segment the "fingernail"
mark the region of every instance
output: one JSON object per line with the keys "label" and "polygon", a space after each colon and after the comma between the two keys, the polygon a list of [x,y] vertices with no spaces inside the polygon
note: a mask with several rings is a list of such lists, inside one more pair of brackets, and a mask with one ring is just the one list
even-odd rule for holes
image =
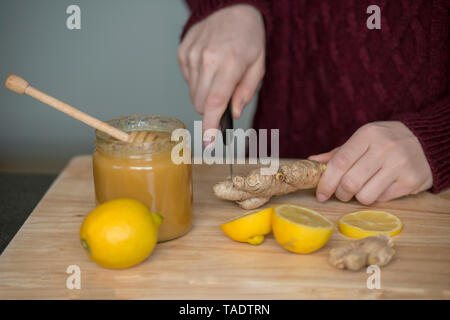
{"label": "fingernail", "polygon": [[245,106],[245,104],[243,101],[240,105],[240,110],[239,108],[240,111],[240,113],[241,115]]}
{"label": "fingernail", "polygon": [[240,117],[240,111],[235,109],[233,109],[233,118],[237,119],[238,118]]}
{"label": "fingernail", "polygon": [[242,111],[244,104],[245,103],[240,103],[238,107],[233,108],[233,118],[237,119],[238,118],[241,116]]}
{"label": "fingernail", "polygon": [[215,142],[215,139],[213,138],[208,138],[210,139],[205,139],[203,140],[203,144],[204,148],[209,147],[207,146],[213,147]]}
{"label": "fingernail", "polygon": [[324,194],[320,193],[319,192],[316,196],[318,201],[321,202],[323,202],[327,200],[327,198]]}

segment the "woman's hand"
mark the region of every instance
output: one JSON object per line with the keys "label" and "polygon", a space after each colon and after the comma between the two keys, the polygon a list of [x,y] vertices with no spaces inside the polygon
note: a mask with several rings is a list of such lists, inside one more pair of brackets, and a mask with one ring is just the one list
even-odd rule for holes
{"label": "woman's hand", "polygon": [[374,122],[363,126],[355,132],[345,144],[327,153],[311,156],[309,159],[328,163],[327,168],[322,176],[316,191],[318,201],[325,201],[334,194],[342,201],[349,201],[354,195],[361,204],[369,205],[376,201],[388,201],[406,195],[419,193],[430,188],[433,182],[431,169],[426,159],[420,143],[416,137],[403,123],[396,121],[388,121],[384,122]]}
{"label": "woman's hand", "polygon": [[191,99],[196,111],[203,115],[203,132],[211,128],[218,128],[220,119],[225,110],[229,100],[232,96],[233,117],[239,118],[245,105],[251,101],[265,72],[265,30],[262,16],[258,10],[248,5],[235,5],[218,11],[191,27],[178,48],[178,59],[183,76],[189,86]]}

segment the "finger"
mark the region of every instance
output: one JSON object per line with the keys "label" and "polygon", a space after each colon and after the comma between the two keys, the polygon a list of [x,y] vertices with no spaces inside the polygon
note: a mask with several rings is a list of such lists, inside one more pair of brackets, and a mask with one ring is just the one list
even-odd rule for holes
{"label": "finger", "polygon": [[369,149],[352,167],[342,178],[340,183],[336,191],[336,197],[342,201],[349,201],[354,195],[358,193],[367,182],[379,171],[383,164],[383,158],[379,156],[376,152],[372,151],[369,146]]}
{"label": "finger", "polygon": [[408,195],[408,191],[406,187],[402,187],[400,183],[396,181],[390,185],[378,198],[377,201],[384,202],[386,202],[403,196]]}
{"label": "finger", "polygon": [[326,153],[319,154],[308,157],[309,160],[311,160],[323,163],[328,163],[328,162],[331,158],[338,150],[341,147],[338,147]]}
{"label": "finger", "polygon": [[232,100],[232,113],[234,118],[238,118],[241,116],[243,109],[247,104],[251,102],[260,83],[264,76],[265,72],[265,68],[264,63],[265,63],[264,54],[261,54],[259,58],[250,66],[244,74],[241,80],[235,88]]}
{"label": "finger", "polygon": [[179,48],[178,46],[177,56],[178,60],[178,64],[180,67],[181,73],[183,76],[184,81],[188,82],[189,78],[189,69],[187,61],[187,55],[185,50],[180,46]]}
{"label": "finger", "polygon": [[188,51],[188,69],[189,67],[188,76],[189,76],[188,80],[190,92],[190,97],[193,104],[195,104],[195,101],[194,101],[197,84],[199,71],[199,66],[200,54],[198,48],[194,47],[195,43]]}
{"label": "finger", "polygon": [[385,202],[408,195],[413,194],[417,194],[428,189],[428,183],[424,182],[423,184],[416,188],[401,181],[401,179],[398,179],[390,186],[378,197],[377,201]]}
{"label": "finger", "polygon": [[316,192],[317,199],[322,202],[327,200],[336,190],[343,176],[353,165],[368,149],[368,140],[357,131],[346,143],[339,148],[329,161],[326,169],[319,182]]}
{"label": "finger", "polygon": [[384,168],[383,168],[371,178],[355,196],[357,200],[361,203],[365,205],[369,205],[376,201],[391,185],[393,185],[397,178],[398,177],[394,171]]}
{"label": "finger", "polygon": [[198,82],[194,95],[194,100],[193,104],[195,109],[198,113],[203,114],[205,105],[205,100],[211,87],[212,83],[216,73],[216,65],[202,65]]}
{"label": "finger", "polygon": [[186,45],[182,42],[179,46],[177,52],[177,57],[180,69],[183,77],[186,82],[188,82],[189,76],[189,70],[188,65],[187,52],[185,46]]}
{"label": "finger", "polygon": [[203,145],[206,149],[208,147],[213,149],[216,142],[216,138],[217,139],[219,134],[221,134],[219,130],[217,129],[210,128],[205,130],[203,134]]}
{"label": "finger", "polygon": [[217,129],[219,125],[220,119],[225,110],[233,92],[235,87],[243,73],[243,69],[237,65],[231,65],[228,63],[217,71],[205,101],[203,121],[203,133],[209,129]]}
{"label": "finger", "polygon": [[409,193],[414,195],[429,189],[433,186],[432,178],[431,180],[427,179],[425,179],[425,181],[418,187],[413,189],[413,191]]}
{"label": "finger", "polygon": [[184,57],[184,52],[178,54],[178,61],[180,69],[181,72],[184,80],[189,84],[188,82],[189,78],[189,70],[186,60],[188,59]]}
{"label": "finger", "polygon": [[189,73],[188,50],[191,46],[193,42],[196,37],[194,33],[193,32],[193,28],[191,28],[187,34],[185,36],[183,40],[178,47],[177,53],[177,57],[178,61],[183,77],[186,82],[188,82],[189,78]]}

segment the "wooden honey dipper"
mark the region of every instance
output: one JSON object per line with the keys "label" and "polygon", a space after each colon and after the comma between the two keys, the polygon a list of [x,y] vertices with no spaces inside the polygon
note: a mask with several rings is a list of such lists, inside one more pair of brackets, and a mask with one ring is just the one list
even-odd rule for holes
{"label": "wooden honey dipper", "polygon": [[12,74],[7,77],[5,84],[6,88],[19,94],[26,94],[74,118],[119,140],[124,142],[135,143],[152,142],[157,139],[158,135],[150,131],[134,131],[129,134],[108,124],[81,111],[39,90],[34,88],[25,80],[19,76]]}

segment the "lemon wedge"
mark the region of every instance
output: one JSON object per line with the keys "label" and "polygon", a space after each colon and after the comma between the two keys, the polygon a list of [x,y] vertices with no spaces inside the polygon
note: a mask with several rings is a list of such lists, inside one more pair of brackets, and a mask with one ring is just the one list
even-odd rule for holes
{"label": "lemon wedge", "polygon": [[264,240],[264,236],[271,232],[271,219],[273,208],[271,207],[261,210],[251,211],[243,215],[241,215],[230,220],[220,226],[223,232],[230,238],[236,241],[249,243],[253,245],[260,245]]}
{"label": "lemon wedge", "polygon": [[338,222],[338,227],[341,233],[349,237],[359,239],[380,234],[386,234],[393,236],[399,233],[402,229],[402,223],[400,219],[394,215],[383,211],[365,210],[347,214],[340,218]]}
{"label": "lemon wedge", "polygon": [[335,227],[332,222],[314,210],[298,206],[286,204],[275,207],[272,219],[272,228],[274,236],[278,243],[287,250],[297,253],[307,254],[316,251],[325,245],[328,241]]}

